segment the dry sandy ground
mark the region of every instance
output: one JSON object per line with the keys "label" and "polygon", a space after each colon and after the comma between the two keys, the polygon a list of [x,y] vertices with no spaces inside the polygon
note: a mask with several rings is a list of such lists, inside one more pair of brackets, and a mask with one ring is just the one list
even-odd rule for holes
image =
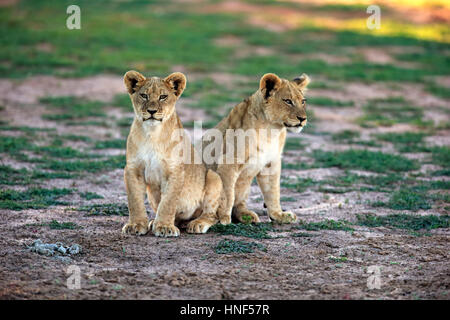
{"label": "dry sandy ground", "polygon": [[[119,169],[74,180],[51,180],[51,186],[77,188],[80,192],[91,191],[102,195],[105,199],[86,201],[77,195],[61,198],[72,203],[70,207],[51,207],[44,210],[0,211],[0,298],[5,299],[109,299],[113,298],[128,299],[450,299],[449,229],[438,229],[431,231],[429,236],[416,237],[400,229],[355,227],[355,232],[325,230],[308,232],[311,237],[295,237],[291,235],[302,230],[291,230],[292,226],[281,226],[279,231],[270,233],[274,238],[259,240],[211,233],[191,236],[183,231],[180,238],[167,240],[148,235],[141,237],[123,235],[119,232],[127,218],[118,216],[89,216],[72,208],[94,203],[126,203],[126,195],[122,178],[123,172]],[[120,77],[103,75],[91,78],[62,80],[51,77],[30,78],[21,83],[14,83],[10,80],[0,80],[0,94],[4,110],[0,111],[1,119],[15,125],[31,125],[35,127],[56,127],[58,133],[86,134],[95,139],[118,136],[118,128],[89,128],[67,127],[40,119],[46,108],[38,103],[38,98],[51,94],[89,96],[107,101],[118,93],[124,93]],[[361,130],[363,137],[383,129],[363,129],[353,123],[349,113],[356,117],[365,99],[400,93],[417,102],[428,105],[427,117],[439,116],[439,107],[448,107],[445,102],[424,93],[419,86],[392,89],[381,85],[367,85],[352,83],[343,91],[311,90],[310,95],[352,98],[356,107],[344,109],[316,108],[317,127],[323,125],[329,133],[346,129]],[[294,202],[283,202],[281,206],[296,213],[299,219],[308,222],[329,219],[343,219],[354,221],[357,213],[375,212],[379,215],[399,213],[389,209],[374,209],[367,204],[367,200],[385,199],[387,194],[353,192],[329,196],[310,190],[300,193],[283,188],[281,196],[295,198]],[[46,257],[27,251],[25,247],[38,238],[46,242],[79,243],[83,248],[83,253],[66,262],[54,257]],[[257,250],[248,254],[216,254],[214,248],[221,239],[230,239],[256,242],[265,246],[267,250]],[[339,169],[321,168],[308,170],[283,170],[282,177],[309,177],[321,179],[342,173]],[[302,134],[306,149],[339,150],[347,148],[319,135]],[[261,214],[263,221],[268,221],[258,188],[253,185],[248,207]],[[79,266],[81,273],[81,290],[68,289],[66,283],[69,276],[66,272],[70,265]],[[38,227],[33,224],[46,223],[53,219],[66,222],[74,222],[83,228],[74,230],[52,230],[47,227]],[[185,99],[177,106],[183,121],[198,120],[204,116],[201,112],[187,109]],[[369,266],[380,266],[381,289],[368,289]],[[302,162],[302,151],[287,151],[284,158],[288,162]],[[132,115],[112,108],[108,117],[117,118]],[[441,214],[441,208],[433,208],[416,214]],[[448,145],[448,133],[432,139]],[[392,131],[403,131],[411,129],[400,125],[388,129]],[[15,164],[13,160],[4,158],[1,163]],[[337,261],[338,257],[347,257],[345,262]],[[392,148],[386,145],[386,151],[392,152]],[[124,151],[106,150],[111,153]],[[57,86],[58,90],[48,90]]]}

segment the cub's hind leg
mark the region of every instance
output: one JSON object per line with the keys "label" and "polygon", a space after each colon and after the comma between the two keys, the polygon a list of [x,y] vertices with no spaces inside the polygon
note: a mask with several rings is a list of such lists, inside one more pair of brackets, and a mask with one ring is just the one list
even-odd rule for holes
{"label": "cub's hind leg", "polygon": [[197,218],[188,223],[187,228],[187,233],[206,233],[208,229],[219,221],[217,215],[217,211],[221,201],[224,201],[224,197],[222,185],[222,181],[219,175],[211,170],[207,171],[205,186],[205,194],[203,199],[202,210],[202,214]]}

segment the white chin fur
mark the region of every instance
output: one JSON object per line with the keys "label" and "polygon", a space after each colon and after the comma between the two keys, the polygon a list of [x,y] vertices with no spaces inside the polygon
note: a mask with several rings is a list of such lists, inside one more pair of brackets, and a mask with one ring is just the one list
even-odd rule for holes
{"label": "white chin fur", "polygon": [[287,129],[289,132],[296,133],[300,133],[303,129],[303,127],[287,127]]}
{"label": "white chin fur", "polygon": [[152,119],[148,120],[147,120],[143,122],[144,126],[149,126],[147,127],[156,126],[162,123],[161,122],[161,121],[156,120]]}

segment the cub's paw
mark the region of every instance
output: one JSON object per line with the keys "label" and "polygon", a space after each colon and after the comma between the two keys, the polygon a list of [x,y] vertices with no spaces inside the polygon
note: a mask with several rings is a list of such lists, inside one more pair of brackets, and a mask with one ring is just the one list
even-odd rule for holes
{"label": "cub's paw", "polygon": [[175,225],[171,224],[168,224],[164,223],[153,220],[148,224],[151,225],[152,231],[155,236],[162,237],[177,237],[180,235],[180,231]]}
{"label": "cub's paw", "polygon": [[226,225],[231,224],[231,215],[224,215],[219,217],[219,221],[222,225]]}
{"label": "cub's paw", "polygon": [[196,234],[206,233],[211,226],[212,224],[209,222],[202,219],[195,219],[197,220],[190,221],[187,226],[186,231],[189,233],[198,233]]}
{"label": "cub's paw", "polygon": [[148,231],[147,221],[143,221],[145,222],[139,222],[135,223],[129,222],[127,224],[126,223],[122,229],[122,233],[124,234],[141,235],[145,235]]}
{"label": "cub's paw", "polygon": [[289,211],[285,211],[287,212],[278,212],[272,213],[269,215],[272,220],[278,223],[293,223],[297,221],[297,216],[293,213]]}
{"label": "cub's paw", "polygon": [[258,215],[254,212],[249,210],[245,210],[245,211],[238,212],[236,215],[236,217],[240,222],[245,224],[256,223],[260,223],[260,220]]}

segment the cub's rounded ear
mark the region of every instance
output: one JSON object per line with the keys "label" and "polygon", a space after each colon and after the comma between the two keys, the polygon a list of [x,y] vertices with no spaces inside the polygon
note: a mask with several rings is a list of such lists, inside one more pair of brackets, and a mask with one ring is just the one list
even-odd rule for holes
{"label": "cub's rounded ear", "polygon": [[265,99],[269,98],[272,94],[280,88],[282,81],[278,76],[272,73],[267,73],[261,78],[260,83],[260,89]]}
{"label": "cub's rounded ear", "polygon": [[309,83],[310,83],[310,79],[309,76],[304,73],[301,76],[294,79],[292,81],[298,85],[301,90],[306,88]]}
{"label": "cub's rounded ear", "polygon": [[136,71],[132,70],[129,70],[124,76],[124,83],[126,87],[129,94],[132,94],[136,92],[142,85],[146,78],[140,73]]}
{"label": "cub's rounded ear", "polygon": [[186,86],[186,78],[184,74],[179,72],[175,72],[166,77],[164,80],[171,89],[173,90],[174,94],[178,97],[182,94]]}

